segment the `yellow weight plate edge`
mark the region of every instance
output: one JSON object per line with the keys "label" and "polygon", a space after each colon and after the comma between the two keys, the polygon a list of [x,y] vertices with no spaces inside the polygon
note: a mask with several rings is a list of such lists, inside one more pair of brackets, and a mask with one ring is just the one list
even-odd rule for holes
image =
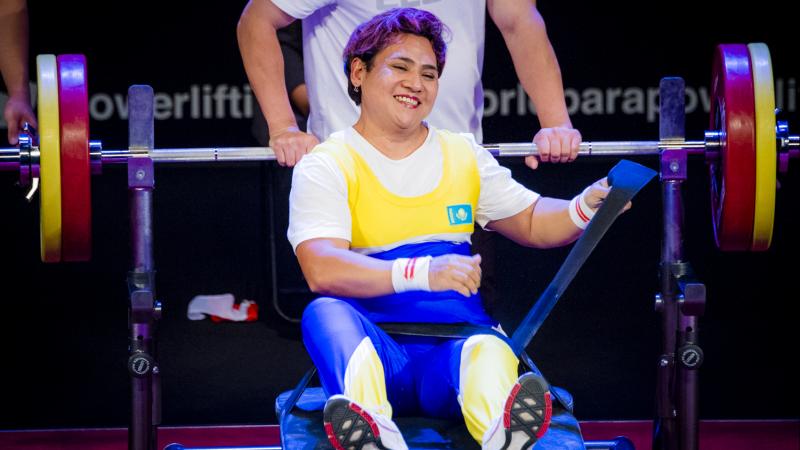
{"label": "yellow weight plate edge", "polygon": [[38,90],[37,103],[39,126],[40,170],[40,226],[41,260],[46,263],[59,262],[61,258],[61,193],[60,158],[60,130],[58,96],[57,61],[55,55],[37,55],[37,80]]}
{"label": "yellow weight plate edge", "polygon": [[756,136],[756,183],[755,208],[752,251],[763,251],[769,248],[772,240],[774,220],[776,189],[777,154],[776,145],[776,125],[775,112],[774,85],[770,54],[767,45],[763,43],[750,43],[748,47],[753,75],[755,104]]}

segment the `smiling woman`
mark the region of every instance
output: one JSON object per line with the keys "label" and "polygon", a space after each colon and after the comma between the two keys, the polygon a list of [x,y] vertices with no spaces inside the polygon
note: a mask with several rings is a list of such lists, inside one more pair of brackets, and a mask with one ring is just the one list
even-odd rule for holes
{"label": "smiling woman", "polygon": [[[427,135],[427,127],[421,122],[432,110],[438,91],[438,81],[444,67],[446,54],[446,45],[443,34],[447,32],[445,27],[432,13],[411,9],[395,9],[380,15],[383,19],[366,22],[354,30],[343,52],[345,72],[348,78],[348,94],[357,105],[361,105],[361,113],[354,127],[364,138],[392,160],[404,158],[421,145]],[[407,145],[399,147],[386,143],[404,141]]]}
{"label": "smiling woman", "polygon": [[[407,156],[423,143],[428,133],[422,121],[431,111],[438,92],[438,75],[435,56],[430,42],[423,37],[412,35],[402,35],[398,42],[383,49],[368,63],[356,57],[352,61],[350,76],[350,82],[361,94],[361,114],[354,127],[364,138],[391,159],[401,159]],[[390,142],[405,142],[402,146],[386,145]]]}
{"label": "smiling woman", "polygon": [[[352,63],[357,59],[366,64],[367,71],[371,69],[376,55],[391,45],[395,44],[405,36],[415,36],[425,38],[429,42],[435,58],[435,64],[431,68],[436,71],[437,78],[441,75],[445,65],[447,46],[446,41],[449,37],[449,29],[430,12],[407,8],[390,10],[377,16],[381,20],[371,20],[357,27],[353,32],[343,51],[343,59],[345,73],[350,79]],[[358,106],[361,102],[361,96],[349,78],[348,83],[348,94]]]}
{"label": "smiling woman", "polygon": [[[481,255],[471,255],[469,240],[476,222],[523,245],[541,247],[564,245],[577,239],[609,190],[605,180],[599,180],[570,201],[542,197],[519,184],[472,136],[440,130],[424,121],[435,105],[446,52],[443,24],[431,13],[414,9],[393,9],[355,28],[343,53],[350,98],[362,108],[354,125],[335,133],[300,160],[293,173],[288,235],[311,291],[324,295],[307,306],[301,322],[304,343],[318,370],[328,400],[323,414],[327,434],[335,448],[406,448],[402,434],[392,420],[393,414],[415,414],[463,420],[473,439],[489,450],[526,448],[544,436],[550,421],[550,393],[545,379],[531,373],[517,377],[518,359],[507,342],[487,332],[466,338],[419,338],[409,342],[393,339],[374,324],[382,322],[466,323],[487,329],[498,325],[484,309],[478,289],[481,282]],[[513,414],[512,422],[501,420]]]}

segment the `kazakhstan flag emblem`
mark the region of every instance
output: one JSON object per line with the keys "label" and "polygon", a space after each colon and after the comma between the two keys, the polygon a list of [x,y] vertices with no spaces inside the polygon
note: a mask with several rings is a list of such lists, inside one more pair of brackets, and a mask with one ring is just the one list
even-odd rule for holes
{"label": "kazakhstan flag emblem", "polygon": [[469,224],[473,222],[472,213],[472,209],[471,205],[467,204],[462,204],[458,205],[451,205],[447,207],[447,212],[450,225],[458,225]]}

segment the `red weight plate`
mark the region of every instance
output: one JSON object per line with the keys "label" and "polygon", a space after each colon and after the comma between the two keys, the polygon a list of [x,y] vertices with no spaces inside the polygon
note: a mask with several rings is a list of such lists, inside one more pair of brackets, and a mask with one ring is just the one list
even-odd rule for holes
{"label": "red weight plate", "polygon": [[712,217],[717,245],[722,251],[745,251],[751,249],[752,243],[755,202],[756,170],[755,125],[755,106],[753,80],[747,46],[740,44],[724,44],[717,47],[714,58],[711,91],[710,128],[721,132],[722,142],[718,160],[710,164]]}
{"label": "red weight plate", "polygon": [[62,261],[88,261],[91,256],[91,206],[88,98],[85,56],[81,55],[60,55],[57,57],[59,84],[59,98],[61,141],[62,207]]}

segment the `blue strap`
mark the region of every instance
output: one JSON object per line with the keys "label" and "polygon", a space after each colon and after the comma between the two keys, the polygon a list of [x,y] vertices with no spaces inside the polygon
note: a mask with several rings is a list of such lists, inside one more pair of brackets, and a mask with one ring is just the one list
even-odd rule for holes
{"label": "blue strap", "polygon": [[657,173],[653,170],[628,160],[622,160],[609,172],[608,181],[612,189],[580,238],[575,244],[557,273],[553,279],[512,335],[511,344],[516,355],[520,355],[531,341],[538,330],[586,260],[624,207]]}

